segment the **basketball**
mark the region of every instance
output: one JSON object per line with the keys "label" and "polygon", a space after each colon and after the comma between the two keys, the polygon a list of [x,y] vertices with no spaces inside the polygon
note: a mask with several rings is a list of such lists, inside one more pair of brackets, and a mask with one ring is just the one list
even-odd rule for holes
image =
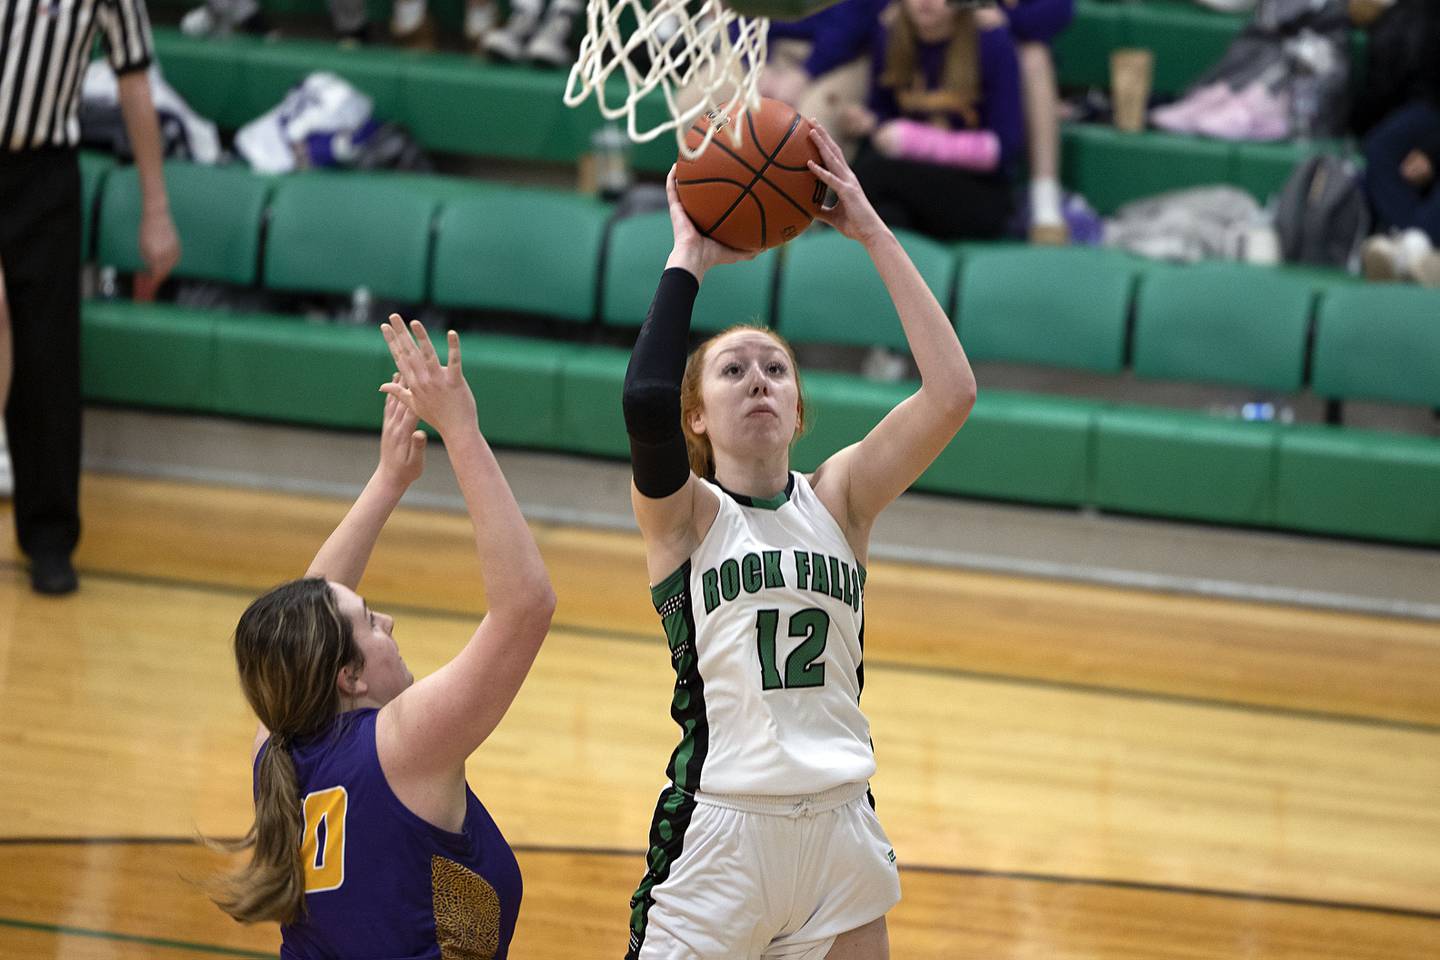
{"label": "basketball", "polygon": [[[764,98],[757,112],[744,109],[731,117],[713,114],[699,119],[687,134],[687,145],[697,148],[711,122],[719,127],[707,149],[696,160],[677,159],[676,183],[680,201],[701,234],[743,251],[758,251],[783,244],[805,231],[823,202],[827,187],[806,167],[806,160],[821,161],[817,150],[810,138],[811,123],[785,102]],[[741,130],[738,146],[733,140],[733,128]]]}

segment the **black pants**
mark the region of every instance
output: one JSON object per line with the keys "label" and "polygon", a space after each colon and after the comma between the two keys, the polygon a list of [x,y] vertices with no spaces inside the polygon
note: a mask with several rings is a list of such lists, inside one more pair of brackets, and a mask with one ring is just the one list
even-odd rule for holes
{"label": "black pants", "polygon": [[63,149],[11,153],[0,150],[0,264],[4,270],[13,341],[14,372],[5,418],[14,476],[14,510],[20,547],[29,555],[73,552],[80,532],[78,502],[81,430],[79,277],[81,225],[81,193],[77,152]]}
{"label": "black pants", "polygon": [[1008,178],[999,173],[981,174],[936,164],[887,158],[867,146],[856,160],[853,168],[867,196],[882,219],[891,227],[915,230],[941,240],[995,239],[1004,235],[1012,210],[1012,186]]}
{"label": "black pants", "polygon": [[1365,184],[1380,227],[1417,228],[1426,233],[1433,244],[1440,245],[1440,189],[1433,181],[1424,188],[1417,188],[1401,175],[1400,166],[1405,157],[1423,144],[1440,138],[1440,109],[1421,101],[1416,101],[1390,114],[1372,129],[1363,144],[1366,161]]}

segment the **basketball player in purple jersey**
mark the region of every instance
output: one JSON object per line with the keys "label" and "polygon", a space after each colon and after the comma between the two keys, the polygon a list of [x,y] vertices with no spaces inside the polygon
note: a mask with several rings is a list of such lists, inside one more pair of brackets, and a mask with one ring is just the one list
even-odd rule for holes
{"label": "basketball player in purple jersey", "polygon": [[[236,849],[254,848],[249,865],[226,881],[215,900],[241,921],[280,921],[283,958],[506,958],[522,894],[517,860],[496,825],[465,781],[464,761],[494,730],[517,693],[548,629],[556,601],[541,556],[477,422],[474,397],[462,375],[458,336],[448,333],[448,363],[442,367],[423,326],[392,315],[383,332],[399,371],[387,394],[379,467],[352,508],[318,553],[303,578],[281,585],[252,603],[235,628],[235,652],[244,693],[260,719],[254,758],[255,824]],[[423,472],[424,434],[414,430],[420,418],[440,431],[471,518],[490,609],[470,640],[448,664],[416,683],[399,653],[390,616],[376,612],[355,591],[378,536],[405,489]]]}

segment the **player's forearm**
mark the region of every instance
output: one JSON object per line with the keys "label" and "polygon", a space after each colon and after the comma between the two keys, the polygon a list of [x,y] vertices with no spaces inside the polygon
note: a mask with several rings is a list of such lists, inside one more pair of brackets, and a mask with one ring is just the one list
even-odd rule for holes
{"label": "player's forearm", "polygon": [[445,438],[447,450],[473,525],[477,554],[486,591],[490,616],[527,621],[543,617],[547,620],[554,607],[554,593],[538,547],[489,445],[477,429]]}
{"label": "player's forearm", "polygon": [[633,350],[622,389],[622,409],[630,442],[633,476],[637,491],[650,498],[663,498],[679,490],[689,478],[690,469],[681,422],[681,385],[686,364],[688,336],[698,283],[685,269],[671,266],[663,274]]}
{"label": "player's forearm", "polygon": [[947,408],[953,408],[962,421],[973,403],[976,390],[974,374],[949,318],[894,235],[888,231],[867,241],[866,247],[894,303],[922,379],[922,391],[932,395]]}
{"label": "player's forearm", "polygon": [[169,207],[163,174],[163,148],[157,116],[151,96],[147,70],[137,70],[120,75],[118,79],[119,97],[123,120],[131,144],[141,188],[144,210],[148,213],[168,212]]}
{"label": "player's forearm", "polygon": [[307,577],[320,576],[353,589],[357,588],[381,531],[404,493],[405,485],[387,478],[377,470],[344,518],[318,552],[306,573]]}

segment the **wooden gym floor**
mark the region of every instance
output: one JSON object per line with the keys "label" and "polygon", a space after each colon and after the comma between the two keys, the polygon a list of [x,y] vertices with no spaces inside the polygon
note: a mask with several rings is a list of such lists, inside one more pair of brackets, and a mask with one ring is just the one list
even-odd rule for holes
{"label": "wooden gym floor", "polygon": [[[894,957],[904,960],[951,958],[1440,958],[1440,625],[880,563],[869,571],[866,702],[880,763],[873,789],[901,864],[904,899],[889,917]],[[197,831],[232,837],[248,828],[250,716],[236,685],[227,640],[240,611],[264,587],[298,574],[347,506],[343,501],[90,474],[84,485],[83,590],[64,601],[32,596],[16,548],[0,550],[0,958],[274,957],[278,932],[238,926],[209,905],[195,884],[219,863],[191,842]],[[628,897],[640,875],[649,815],[676,735],[666,709],[673,676],[648,599],[638,539],[632,535],[544,525],[535,527],[561,599],[554,628],[515,707],[469,764],[470,781],[518,851],[527,887],[512,957],[543,960],[623,956]],[[381,541],[361,594],[397,618],[396,637],[417,675],[435,668],[465,641],[485,604],[464,517],[402,509]]]}

